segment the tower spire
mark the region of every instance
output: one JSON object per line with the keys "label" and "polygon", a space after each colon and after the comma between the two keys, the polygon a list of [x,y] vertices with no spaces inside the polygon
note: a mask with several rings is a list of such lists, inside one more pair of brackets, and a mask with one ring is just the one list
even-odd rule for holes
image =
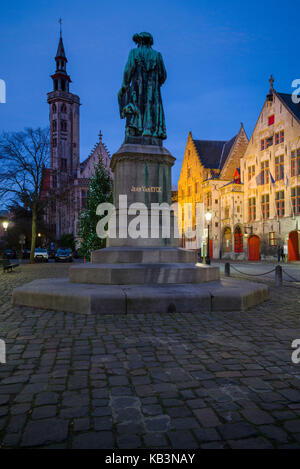
{"label": "tower spire", "polygon": [[71,80],[66,70],[66,65],[68,61],[65,52],[62,36],[62,20],[60,17],[59,21],[60,27],[60,34],[58,46],[57,51],[55,58],[56,64],[56,70],[54,75],[52,75],[54,90],[55,91],[59,90],[69,92],[69,84]]}

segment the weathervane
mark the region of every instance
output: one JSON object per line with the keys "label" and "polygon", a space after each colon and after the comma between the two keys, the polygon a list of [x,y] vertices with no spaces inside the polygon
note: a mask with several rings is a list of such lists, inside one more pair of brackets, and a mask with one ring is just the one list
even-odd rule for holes
{"label": "weathervane", "polygon": [[60,25],[60,37],[62,37],[62,18],[59,18],[59,21],[58,21]]}

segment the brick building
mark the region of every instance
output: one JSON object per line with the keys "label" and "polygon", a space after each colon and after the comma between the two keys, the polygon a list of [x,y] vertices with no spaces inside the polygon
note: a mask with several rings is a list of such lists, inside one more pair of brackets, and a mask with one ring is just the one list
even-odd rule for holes
{"label": "brick building", "polygon": [[[207,223],[204,215],[209,210],[212,214],[210,225],[210,255],[215,258],[224,258],[258,260],[277,257],[277,246],[281,246],[291,262],[300,259],[300,103],[294,103],[292,95],[275,91],[272,76],[270,80],[271,87],[263,106],[249,142],[242,125],[237,136],[228,141],[211,141],[195,140],[189,133],[178,186],[178,201],[182,204],[187,203],[191,204],[179,220],[179,228],[187,230],[182,243],[186,248],[199,249],[207,242]],[[188,229],[193,230],[192,236],[188,236]]]}

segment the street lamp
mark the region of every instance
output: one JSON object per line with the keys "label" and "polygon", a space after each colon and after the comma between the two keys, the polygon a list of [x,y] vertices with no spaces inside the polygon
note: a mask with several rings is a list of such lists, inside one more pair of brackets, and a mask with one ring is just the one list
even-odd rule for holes
{"label": "street lamp", "polygon": [[[246,238],[250,235],[251,237],[253,234],[253,227],[251,226],[244,226],[244,235]],[[248,228],[250,232],[249,234],[247,230],[248,230]]]}
{"label": "street lamp", "polygon": [[207,241],[207,254],[205,259],[205,263],[206,265],[210,265],[211,262],[210,257],[210,245],[209,228],[209,224],[212,217],[212,215],[210,211],[206,212],[205,216],[207,223],[208,234]]}
{"label": "street lamp", "polygon": [[2,224],[5,231],[7,231],[8,225],[9,227],[9,222],[7,221],[3,221]]}

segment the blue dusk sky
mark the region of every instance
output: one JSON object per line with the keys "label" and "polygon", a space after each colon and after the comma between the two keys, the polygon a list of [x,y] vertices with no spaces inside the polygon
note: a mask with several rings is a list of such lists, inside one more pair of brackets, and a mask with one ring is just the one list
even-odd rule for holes
{"label": "blue dusk sky", "polygon": [[236,134],[242,121],[250,137],[269,87],[268,78],[272,72],[275,78],[274,88],[279,91],[290,93],[292,80],[300,77],[299,48],[299,18],[296,2],[260,1],[157,0],[151,1],[54,0],[24,1],[16,0],[12,2],[1,2],[0,19],[0,78],[5,80],[7,87],[7,104],[0,104],[0,131],[18,131],[25,127],[48,126],[48,106],[45,94],[53,88],[50,76],[55,70],[54,58],[59,40],[59,17],[63,18],[63,38],[68,61],[68,70],[72,80],[70,91],[81,96],[81,160],[87,157],[97,140],[100,128],[111,154],[119,148],[124,139],[124,122],[119,117],[117,96],[129,50],[133,47],[132,37],[135,32],[150,31],[154,37],[154,48],[162,52],[168,75],[162,90],[168,137],[165,145],[177,159],[173,172],[173,184],[178,180],[188,132],[198,139],[230,139]]}

